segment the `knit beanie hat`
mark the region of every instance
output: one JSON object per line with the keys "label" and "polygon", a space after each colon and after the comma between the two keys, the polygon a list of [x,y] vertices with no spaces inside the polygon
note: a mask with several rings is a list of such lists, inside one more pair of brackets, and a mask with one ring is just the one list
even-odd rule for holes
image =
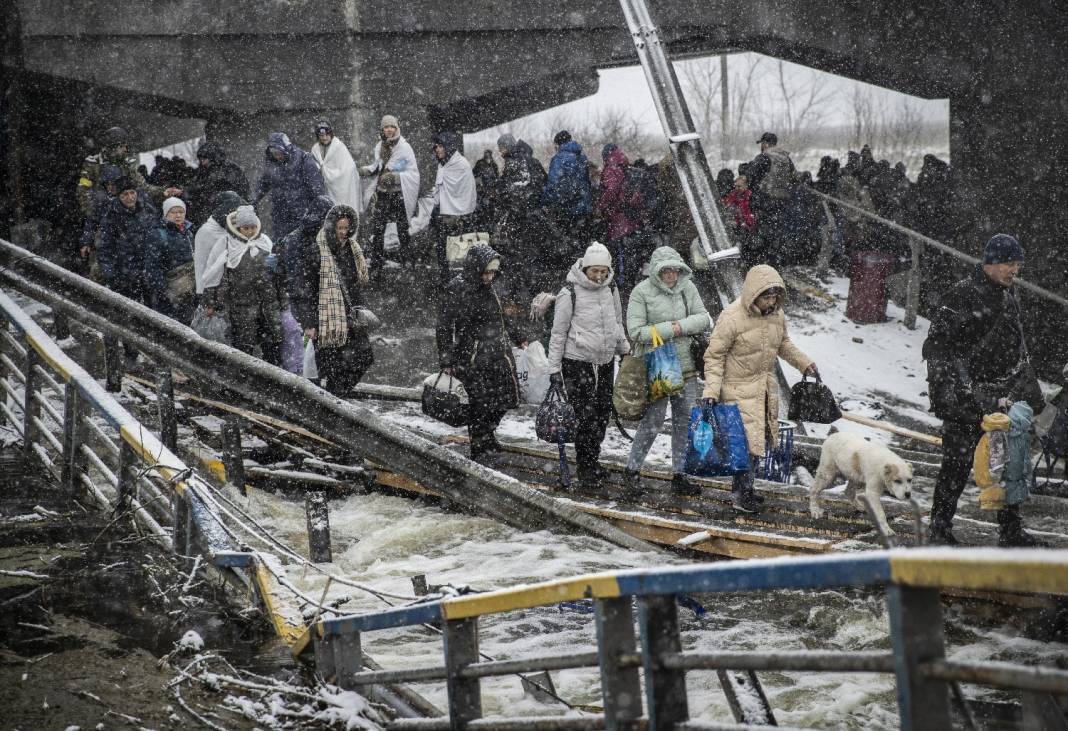
{"label": "knit beanie hat", "polygon": [[323,119],[316,122],[314,126],[314,133],[317,135],[325,133],[331,133],[333,132],[331,124],[327,120]]}
{"label": "knit beanie hat", "polygon": [[244,226],[260,226],[260,221],[252,205],[242,205],[236,209],[234,217],[234,225],[236,229]]}
{"label": "knit beanie hat", "polygon": [[390,126],[397,128],[399,131],[399,123],[397,119],[394,115],[386,114],[381,119],[380,128],[384,128]]}
{"label": "knit beanie hat", "polygon": [[593,266],[600,266],[611,267],[612,263],[612,257],[607,247],[598,242],[593,242],[587,248],[581,260],[581,268],[584,269]]}
{"label": "knit beanie hat", "polygon": [[123,176],[117,181],[116,188],[117,192],[120,193],[130,190],[138,191],[138,187],[133,179],[127,176]]}
{"label": "knit beanie hat", "polygon": [[990,238],[985,247],[983,264],[998,264],[1010,262],[1022,262],[1024,258],[1024,250],[1016,238],[1007,234],[997,234]]}
{"label": "knit beanie hat", "polygon": [[603,161],[607,161],[607,160],[610,155],[614,150],[618,149],[617,145],[613,143],[606,143],[602,149],[601,155]]}
{"label": "knit beanie hat", "polygon": [[181,208],[185,213],[186,209],[186,205],[180,198],[174,197],[169,197],[163,202],[162,209],[162,215],[165,216],[172,208],[177,207]]}
{"label": "knit beanie hat", "polygon": [[495,271],[499,270],[500,266],[500,261],[498,258],[494,258],[486,265],[483,271],[486,272],[491,271]]}
{"label": "knit beanie hat", "polygon": [[516,137],[509,133],[505,133],[498,138],[497,142],[497,146],[504,149],[510,153],[513,151],[517,143]]}
{"label": "knit beanie hat", "polygon": [[553,139],[554,144],[561,145],[572,140],[571,134],[566,130],[562,130],[555,135]]}

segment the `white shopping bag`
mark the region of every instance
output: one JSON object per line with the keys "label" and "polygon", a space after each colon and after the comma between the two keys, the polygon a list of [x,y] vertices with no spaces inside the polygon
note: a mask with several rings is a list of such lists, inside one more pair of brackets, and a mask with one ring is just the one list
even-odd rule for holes
{"label": "white shopping bag", "polygon": [[383,246],[385,251],[394,251],[400,248],[399,234],[396,222],[388,222],[385,228],[383,236]]}
{"label": "white shopping bag", "polygon": [[309,339],[305,344],[303,359],[303,376],[308,379],[317,379],[319,376],[316,359],[314,341]]}
{"label": "white shopping bag", "polygon": [[550,385],[550,381],[544,349],[540,342],[533,342],[526,349],[520,348],[513,348],[513,356],[516,363],[517,375],[521,399],[528,404],[541,404],[545,397]]}

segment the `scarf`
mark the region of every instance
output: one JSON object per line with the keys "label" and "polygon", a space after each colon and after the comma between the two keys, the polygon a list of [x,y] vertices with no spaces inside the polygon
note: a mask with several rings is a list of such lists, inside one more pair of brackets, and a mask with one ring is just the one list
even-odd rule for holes
{"label": "scarf", "polygon": [[268,256],[272,252],[273,244],[269,238],[264,235],[258,235],[250,241],[231,233],[216,240],[207,258],[202,280],[203,288],[206,289],[218,286],[221,282],[226,269],[231,269],[236,267],[246,255],[253,259],[257,258],[261,253]]}
{"label": "scarf", "polygon": [[[346,302],[345,293],[341,285],[339,268],[327,242],[325,229],[321,229],[316,237],[320,258],[320,267],[318,309],[318,347],[341,347],[347,343],[349,334],[347,308],[351,304]],[[369,281],[369,271],[361,249],[353,237],[348,240],[356,263],[358,281],[362,283]]]}

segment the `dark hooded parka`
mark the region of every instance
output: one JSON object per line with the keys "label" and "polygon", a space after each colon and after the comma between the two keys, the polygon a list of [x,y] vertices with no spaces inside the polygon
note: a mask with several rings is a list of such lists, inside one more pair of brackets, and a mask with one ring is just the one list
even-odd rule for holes
{"label": "dark hooded parka", "polygon": [[[266,164],[264,172],[259,181],[253,200],[255,206],[269,193],[271,202],[272,235],[274,239],[281,239],[297,227],[305,211],[318,196],[326,195],[325,185],[317,164],[312,156],[291,142],[286,134],[274,131],[268,137],[268,142],[265,152]],[[275,159],[274,152],[281,153],[282,160]]]}
{"label": "dark hooded parka", "polygon": [[481,244],[471,248],[464,261],[462,272],[451,281],[441,305],[437,333],[437,345],[442,368],[452,368],[463,384],[470,398],[472,454],[491,449],[495,441],[491,434],[504,412],[517,406],[519,401],[519,386],[511,350],[513,341],[503,311],[500,297],[493,282],[484,282],[483,274],[500,256],[487,245]]}

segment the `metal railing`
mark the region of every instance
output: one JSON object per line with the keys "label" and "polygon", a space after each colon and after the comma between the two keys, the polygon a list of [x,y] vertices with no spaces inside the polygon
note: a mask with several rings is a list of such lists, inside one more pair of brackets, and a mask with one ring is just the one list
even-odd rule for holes
{"label": "metal railing", "polygon": [[[818,260],[818,269],[824,273],[829,266],[832,253],[831,228],[835,225],[836,220],[830,210],[829,204],[843,208],[905,236],[910,248],[911,257],[906,295],[905,324],[908,329],[915,329],[919,305],[919,293],[921,282],[921,262],[924,251],[929,248],[973,266],[982,263],[979,259],[856,205],[809,187],[808,191],[822,198],[826,225],[823,231],[823,240]],[[1068,309],[1068,299],[1020,277],[1014,279],[1017,286],[1060,306]]]}
{"label": "metal railing", "polygon": [[[1068,594],[1068,551],[1030,550],[901,549],[851,556],[775,559],[594,574],[380,612],[323,620],[311,627],[319,669],[343,687],[355,689],[368,683],[446,681],[449,718],[396,722],[391,729],[508,729],[515,731],[586,729],[672,729],[742,728],[776,723],[755,673],[760,671],[894,674],[902,729],[951,729],[951,694],[967,719],[972,717],[958,683],[974,683],[1023,692],[1024,703],[1051,704],[1050,694],[1068,695],[1068,671],[998,662],[961,662],[946,659],[940,587]],[[790,652],[689,652],[682,649],[676,597],[683,594],[886,586],[891,652],[794,651]],[[593,598],[597,647],[587,651],[490,662],[480,661],[478,623],[483,616],[579,600]],[[578,716],[482,719],[480,679],[513,673],[599,667],[603,713]],[[368,671],[359,664],[361,638],[364,633],[436,622],[442,627],[444,663],[429,667]],[[689,718],[686,672],[717,671],[738,725],[700,723]]]}
{"label": "metal railing", "polygon": [[187,571],[201,560],[219,569],[227,579],[255,592],[277,632],[297,656],[303,649],[306,638],[305,622],[294,604],[281,597],[279,586],[286,581],[279,560],[271,554],[245,549],[234,540],[217,508],[211,488],[77,364],[9,297],[0,291],[0,421],[21,435],[25,459],[39,461],[62,489],[91,497],[101,508],[121,515],[124,511],[161,546],[171,550]]}
{"label": "metal railing", "polygon": [[229,401],[253,405],[261,411],[313,431],[330,433],[335,441],[355,455],[389,467],[393,471],[439,490],[453,503],[521,529],[576,529],[631,550],[650,551],[657,549],[605,521],[589,515],[498,472],[471,461],[456,452],[388,422],[363,407],[332,395],[309,381],[221,343],[206,340],[187,327],[0,238],[0,283],[52,307],[72,320],[130,344],[165,365],[219,387]]}

